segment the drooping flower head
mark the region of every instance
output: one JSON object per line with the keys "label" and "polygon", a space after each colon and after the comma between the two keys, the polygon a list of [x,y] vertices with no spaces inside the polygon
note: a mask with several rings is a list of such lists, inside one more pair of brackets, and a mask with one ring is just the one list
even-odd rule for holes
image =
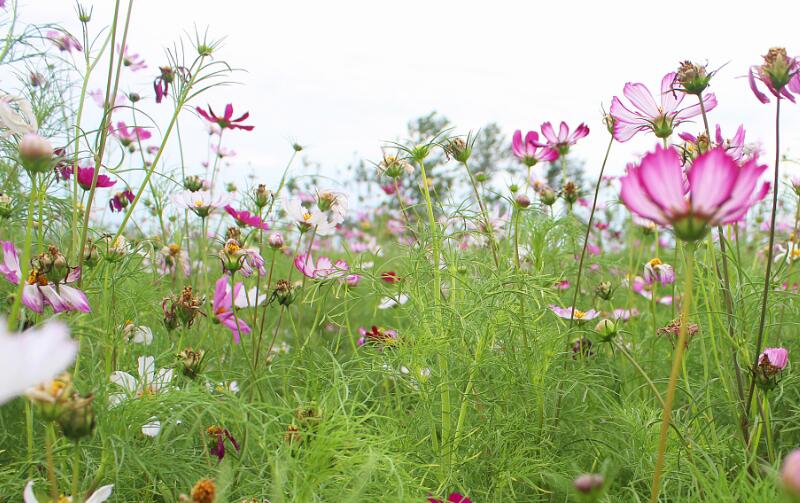
{"label": "drooping flower head", "polygon": [[244,210],[236,210],[230,205],[226,205],[224,208],[228,214],[232,216],[240,226],[248,226],[259,229],[265,230],[269,230],[269,225],[258,216]]}
{"label": "drooping flower head", "polygon": [[224,326],[228,328],[231,332],[235,343],[239,344],[241,334],[249,334],[252,330],[242,319],[240,315],[233,313],[234,303],[237,308],[244,308],[248,305],[243,282],[236,283],[233,290],[231,289],[229,276],[224,275],[216,282],[213,303],[213,308],[215,319]]}
{"label": "drooping flower head", "polygon": [[46,35],[49,40],[62,52],[71,52],[74,50],[78,52],[82,52],[82,46],[75,37],[66,32],[54,30],[49,30]]}
{"label": "drooping flower head", "polygon": [[555,161],[559,156],[559,152],[540,142],[538,133],[534,131],[527,131],[523,142],[521,130],[516,130],[512,138],[512,149],[515,157],[527,166],[531,167],[542,161]]}
{"label": "drooping flower head", "polygon": [[128,205],[134,201],[135,197],[132,191],[128,189],[121,192],[117,192],[109,201],[109,207],[112,212],[122,212]]}
{"label": "drooping flower head", "polygon": [[81,272],[79,268],[69,266],[65,258],[56,247],[50,246],[47,251],[39,255],[32,260],[29,274],[27,279],[20,278],[22,273],[16,248],[10,241],[1,242],[3,253],[3,262],[0,266],[0,272],[10,283],[19,284],[20,279],[25,282],[22,297],[22,303],[34,312],[42,313],[45,305],[51,306],[55,312],[72,311],[90,312],[91,310],[85,293],[69,284],[79,280]]}
{"label": "drooping flower head", "polygon": [[664,263],[659,258],[655,258],[645,263],[643,277],[646,283],[651,285],[658,281],[664,287],[674,283],[675,277],[674,270],[671,265]]}
{"label": "drooping flower head", "polygon": [[[641,83],[626,83],[623,89],[623,95],[628,99],[630,104],[626,107],[617,95],[612,100],[610,111],[613,121],[613,134],[615,139],[620,142],[628,141],[638,132],[651,131],[659,138],[668,138],[679,124],[691,118],[701,115],[702,111],[699,102],[687,107],[681,108],[682,101],[686,97],[686,93],[674,89],[673,84],[676,78],[676,72],[670,72],[663,77],[661,83],[660,106],[656,101],[647,87]],[[710,111],[718,105],[714,93],[709,93],[702,98],[706,111]]]}
{"label": "drooping flower head", "polygon": [[760,90],[757,83],[759,81],[766,86],[769,92],[778,99],[785,98],[795,103],[795,96],[791,93],[800,93],[800,78],[798,74],[800,70],[800,60],[795,57],[789,57],[785,48],[774,47],[769,49],[768,53],[763,57],[764,61],[761,65],[755,65],[750,68],[748,76],[750,88],[758,100],[765,104],[770,102],[769,97]]}
{"label": "drooping flower head", "polygon": [[767,165],[758,165],[757,159],[751,159],[740,165],[721,148],[715,148],[700,156],[693,162],[685,176],[678,151],[672,147],[664,148],[658,145],[654,151],[646,154],[639,165],[629,165],[627,174],[621,178],[621,198],[630,211],[641,217],[666,226],[672,226],[676,237],[685,241],[697,241],[705,236],[710,226],[733,223],[742,219],[752,205],[767,195],[770,185],[766,182],[756,191],[759,176],[767,169]]}
{"label": "drooping flower head", "polygon": [[221,129],[239,129],[249,131],[253,130],[255,126],[240,124],[249,117],[249,111],[237,118],[233,119],[233,108],[232,104],[226,104],[224,116],[217,116],[209,105],[208,108],[208,113],[200,107],[196,107],[196,111],[205,119],[209,122],[217,125]]}
{"label": "drooping flower head", "polygon": [[547,142],[547,146],[551,149],[556,151],[560,157],[568,154],[570,147],[576,144],[578,140],[588,135],[590,130],[583,122],[571,133],[568,125],[563,120],[560,125],[558,134],[556,134],[551,123],[547,121],[541,125],[541,131]]}
{"label": "drooping flower head", "polygon": [[127,45],[121,50],[118,44],[118,51],[122,53],[122,60],[123,66],[129,68],[133,72],[147,68],[147,66],[143,60],[138,53],[131,53]]}

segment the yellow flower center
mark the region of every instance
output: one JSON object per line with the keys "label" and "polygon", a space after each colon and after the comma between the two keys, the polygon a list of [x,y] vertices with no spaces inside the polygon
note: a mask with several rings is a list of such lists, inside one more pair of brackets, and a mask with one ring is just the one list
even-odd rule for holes
{"label": "yellow flower center", "polygon": [[205,206],[204,202],[201,200],[195,200],[194,202],[194,206],[198,208]]}
{"label": "yellow flower center", "polygon": [[574,312],[574,318],[578,319],[582,319],[585,315],[586,313],[582,311],[575,309]]}
{"label": "yellow flower center", "polygon": [[305,222],[309,222],[312,217],[313,216],[309,213],[307,212],[303,214],[303,218]]}
{"label": "yellow flower center", "polygon": [[650,266],[655,268],[663,264],[663,263],[660,258],[655,258],[651,260],[650,259],[649,264]]}

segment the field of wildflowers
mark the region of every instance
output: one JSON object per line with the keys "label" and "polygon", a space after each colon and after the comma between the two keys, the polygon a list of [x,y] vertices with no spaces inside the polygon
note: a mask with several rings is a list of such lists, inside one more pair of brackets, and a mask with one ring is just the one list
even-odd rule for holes
{"label": "field of wildflowers", "polygon": [[[17,1],[0,0],[0,64],[7,77],[0,86],[0,428],[0,502],[451,502],[800,502],[800,394],[791,362],[797,343],[800,180],[785,176],[780,114],[795,114],[800,88],[800,59],[775,46],[741,72],[765,115],[774,116],[774,160],[746,139],[747,123],[732,132],[716,126],[714,81],[731,77],[723,69],[688,60],[666,69],[658,87],[623,81],[604,114],[577,125],[558,121],[523,125],[507,142],[495,125],[469,131],[451,127],[433,114],[413,122],[408,136],[376,144],[374,156],[334,182],[307,173],[302,142],[287,145],[278,183],[270,187],[256,177],[234,183],[224,174],[230,137],[250,134],[263,118],[249,116],[246,103],[209,103],[208,90],[235,82],[235,68],[216,57],[221,42],[200,30],[177,41],[159,61],[146,60],[128,45],[132,2],[116,0],[113,19],[93,19],[91,9],[78,5],[81,32],[17,22]],[[623,177],[605,175],[611,151],[634,137],[651,145],[643,155],[628,159]],[[582,164],[581,141],[590,134],[607,138],[605,157]],[[207,161],[197,165],[184,161],[186,144],[207,144]],[[185,123],[204,123],[207,137],[193,143],[180,129]],[[514,184],[498,185],[498,165],[503,158]]]}

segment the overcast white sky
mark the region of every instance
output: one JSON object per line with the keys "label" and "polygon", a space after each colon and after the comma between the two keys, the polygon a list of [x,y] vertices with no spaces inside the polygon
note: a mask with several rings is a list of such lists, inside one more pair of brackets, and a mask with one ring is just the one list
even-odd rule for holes
{"label": "overcast white sky", "polygon": [[[516,129],[537,129],[541,122],[566,120],[573,127],[584,120],[593,131],[575,150],[591,170],[597,170],[608,138],[600,122],[600,104],[607,108],[613,95],[620,94],[625,81],[643,82],[655,91],[662,76],[684,58],[710,63],[711,69],[728,63],[711,84],[720,104],[710,117],[731,134],[741,121],[746,124],[748,140],[763,140],[768,153],[773,149],[773,106],[762,105],[753,97],[743,76],[772,45],[785,45],[791,54],[800,54],[797,24],[800,3],[764,0],[746,5],[730,1],[671,0],[667,2],[623,1],[518,2],[507,0],[477,1],[390,1],[135,0],[129,47],[143,55],[150,67],[134,76],[145,92],[164,60],[162,48],[196,26],[227,39],[218,56],[248,72],[238,74],[239,87],[216,90],[200,100],[221,109],[230,100],[238,110],[250,110],[254,133],[232,133],[226,143],[238,152],[227,176],[235,179],[255,167],[260,179],[276,181],[289,154],[290,139],[308,146],[307,154],[331,171],[358,156],[379,159],[381,141],[395,139],[409,119],[435,109],[448,117],[464,132],[496,120],[509,136]],[[78,32],[72,0],[19,0],[24,21],[54,21]],[[634,154],[653,147],[654,137],[638,137],[612,152],[609,170],[619,174]],[[800,105],[785,106],[784,143],[788,148],[800,140]],[[94,1],[94,30],[110,22],[113,0]],[[187,129],[196,126],[193,147],[205,148],[199,119],[186,118]],[[685,129],[698,132],[700,124]]]}

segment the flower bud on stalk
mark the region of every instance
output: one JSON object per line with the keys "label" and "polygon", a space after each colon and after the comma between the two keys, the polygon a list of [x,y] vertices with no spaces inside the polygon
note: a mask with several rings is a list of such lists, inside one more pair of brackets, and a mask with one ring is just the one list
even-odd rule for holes
{"label": "flower bud on stalk", "polygon": [[466,163],[470,157],[472,151],[470,146],[461,138],[453,138],[448,140],[448,143],[445,148],[445,152],[462,164]]}
{"label": "flower bud on stalk", "polygon": [[54,421],[61,413],[72,392],[72,383],[70,374],[65,373],[49,382],[44,383],[29,389],[25,393],[27,398],[36,405],[42,417],[48,421]]}
{"label": "flower bud on stalk", "polygon": [[282,279],[277,281],[273,295],[277,299],[279,304],[287,307],[295,301],[296,293],[292,285],[286,280]]}
{"label": "flower bud on stalk", "polygon": [[8,218],[12,215],[13,211],[13,200],[10,196],[0,193],[0,218]]}
{"label": "flower bud on stalk", "polygon": [[93,395],[83,397],[75,393],[70,400],[66,403],[57,419],[58,423],[66,437],[75,442],[89,436],[93,433],[96,424],[93,403]]}
{"label": "flower bud on stalk", "polygon": [[595,325],[595,330],[599,335],[602,342],[607,342],[611,341],[618,331],[616,324],[614,321],[607,319],[602,319]]}
{"label": "flower bud on stalk", "polygon": [[601,299],[606,300],[610,300],[613,296],[614,291],[611,282],[607,281],[601,281],[595,289],[595,294]]}
{"label": "flower bud on stalk", "polygon": [[542,203],[547,206],[552,206],[557,200],[558,196],[552,188],[548,186],[544,186],[539,192],[539,196]]}
{"label": "flower bud on stalk", "polygon": [[524,194],[518,194],[515,199],[516,206],[521,209],[526,209],[530,206],[531,202],[528,196]]}
{"label": "flower bud on stalk", "polygon": [[218,254],[218,256],[222,263],[223,269],[232,273],[241,269],[244,258],[244,253],[239,242],[235,239],[228,239]]}
{"label": "flower bud on stalk", "polygon": [[265,184],[259,184],[255,191],[254,198],[256,206],[260,208],[266,207],[269,203],[273,196],[272,192],[266,188]]}
{"label": "flower bud on stalk", "polygon": [[281,249],[284,245],[284,240],[283,235],[279,232],[273,232],[268,238],[268,243],[271,248],[276,249]]}
{"label": "flower bud on stalk", "polygon": [[35,133],[26,133],[23,137],[19,145],[18,150],[21,162],[24,168],[30,173],[45,173],[50,171],[52,162],[53,149],[49,142]]}
{"label": "flower bud on stalk", "polygon": [[199,191],[203,189],[203,183],[202,179],[198,176],[187,176],[184,181],[184,188],[189,191],[194,192]]}

